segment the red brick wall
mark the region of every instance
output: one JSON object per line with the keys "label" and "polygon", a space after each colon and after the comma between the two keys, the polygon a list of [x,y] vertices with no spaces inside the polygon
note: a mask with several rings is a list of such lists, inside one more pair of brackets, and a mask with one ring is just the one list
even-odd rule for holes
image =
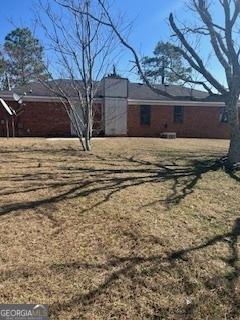
{"label": "red brick wall", "polygon": [[[228,138],[229,134],[228,125],[224,123],[219,123],[219,107],[199,107],[195,106],[191,107],[184,107],[184,123],[174,123],[174,107],[170,106],[152,106],[151,111],[151,126],[140,126],[140,106],[134,105],[128,105],[128,136],[159,136],[162,131],[171,131],[176,132],[178,137],[220,138]],[[23,107],[24,111],[20,116],[16,118],[16,136],[71,136],[70,122],[62,103],[52,102],[26,102]],[[95,106],[95,129],[96,134],[103,134],[100,127],[102,123],[101,118],[101,104]],[[6,125],[1,123],[6,117],[4,109],[0,107],[0,136],[6,136]],[[19,108],[18,103],[11,101],[6,102],[15,109]],[[11,121],[9,121],[9,127],[11,132]]]}
{"label": "red brick wall", "polygon": [[[23,108],[24,110],[20,116],[16,118],[16,135],[21,136],[35,136],[33,137],[42,136],[70,136],[70,122],[67,114],[62,103],[54,102],[25,102]],[[7,103],[15,109],[17,109],[20,107],[14,102],[9,102]]]}
{"label": "red brick wall", "polygon": [[[64,107],[62,103],[58,102],[26,102],[21,106],[13,101],[6,101],[8,105],[16,110],[21,107],[24,111],[19,116],[15,118],[15,130],[16,136],[48,137],[49,136],[71,136],[71,127],[69,118]],[[3,119],[6,118],[6,114],[1,106],[0,109],[0,136],[6,136],[6,125],[1,124],[1,120],[5,120]],[[96,125],[98,129],[100,124],[100,116],[101,112],[95,112],[97,121]],[[97,109],[101,108],[101,104],[94,108]]]}
{"label": "red brick wall", "polygon": [[159,136],[161,132],[168,131],[177,132],[177,137],[216,138],[229,138],[229,133],[228,124],[219,122],[219,107],[206,106],[202,107],[194,106],[184,107],[184,119],[183,123],[174,123],[174,106],[151,106],[151,126],[142,126],[140,123],[140,106],[134,105],[128,105],[128,136]]}
{"label": "red brick wall", "polygon": [[9,135],[12,136],[12,120],[0,105],[0,137],[6,137],[7,135],[7,130],[6,121],[8,121]]}

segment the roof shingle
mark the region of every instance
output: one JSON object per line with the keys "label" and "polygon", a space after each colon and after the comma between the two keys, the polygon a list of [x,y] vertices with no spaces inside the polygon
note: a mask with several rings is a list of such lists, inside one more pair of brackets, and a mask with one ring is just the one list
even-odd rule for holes
{"label": "roof shingle", "polygon": [[[72,80],[67,80],[61,79],[59,80],[49,81],[48,84],[54,90],[51,90],[45,85],[39,82],[34,82],[25,86],[20,87],[16,88],[12,91],[1,91],[0,95],[5,96],[11,96],[13,91],[21,95],[26,94],[27,98],[32,96],[37,97],[55,97],[58,95],[53,91],[59,86],[69,97],[73,97],[77,96],[77,92],[76,88],[81,89],[83,86],[82,81],[76,80],[73,85]],[[128,99],[139,100],[151,100],[168,101],[172,99],[162,95],[158,94],[150,89],[146,84],[134,83],[129,82],[129,94]],[[210,98],[207,92],[176,85],[158,85],[155,87],[163,90],[170,94],[174,96],[180,96],[192,98],[197,99],[206,99]],[[95,83],[96,90],[95,97],[98,98],[102,98],[104,95],[104,91],[103,84],[101,81]]]}

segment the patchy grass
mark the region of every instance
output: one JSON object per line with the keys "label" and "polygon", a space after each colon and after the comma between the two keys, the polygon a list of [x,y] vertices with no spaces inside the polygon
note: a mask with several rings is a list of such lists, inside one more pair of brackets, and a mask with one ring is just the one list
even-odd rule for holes
{"label": "patchy grass", "polygon": [[167,319],[171,320],[186,319],[240,319],[240,266],[238,252],[240,229],[240,175],[225,172],[216,160],[225,154],[227,149],[227,141],[206,140],[116,139],[96,140],[93,152],[88,154],[80,151],[77,142],[49,141],[42,139],[23,139],[5,140],[1,139],[0,144],[1,161],[0,166],[0,232],[1,236],[0,255],[0,293],[1,303],[45,303],[50,305],[50,319],[105,319]]}

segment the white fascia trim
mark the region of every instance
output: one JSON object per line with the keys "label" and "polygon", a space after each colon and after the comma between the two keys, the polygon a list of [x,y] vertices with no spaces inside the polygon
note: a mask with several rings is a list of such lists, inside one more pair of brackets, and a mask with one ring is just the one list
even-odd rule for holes
{"label": "white fascia trim", "polygon": [[206,106],[210,107],[225,106],[224,102],[210,102],[192,101],[181,101],[169,100],[165,101],[157,100],[144,100],[128,99],[128,104],[131,105],[145,105],[143,104],[149,105],[168,106],[180,105],[181,106]]}
{"label": "white fascia trim", "polygon": [[[176,105],[187,106],[206,106],[210,107],[225,106],[225,102],[214,102],[192,101],[187,101],[167,100],[163,101],[159,100],[146,100],[132,99],[128,99],[128,105],[142,105],[146,104],[146,105],[167,106],[172,106]],[[38,96],[24,96],[23,99],[24,101],[43,102],[61,102],[62,99],[60,97]],[[0,97],[9,101],[14,101],[13,96],[8,94],[2,94]],[[103,103],[104,98],[97,98],[93,101],[99,103]],[[239,103],[239,108],[240,106],[240,101]]]}
{"label": "white fascia trim", "polygon": [[[61,102],[63,99],[59,97],[39,96],[23,96],[23,102],[25,101],[42,102]],[[5,99],[10,101],[14,101],[13,96],[11,95],[1,95],[1,97]],[[102,101],[102,99],[101,98],[97,98],[93,100],[95,101],[93,102],[101,103]],[[77,98],[76,100],[78,100]]]}
{"label": "white fascia trim", "polygon": [[[41,96],[24,96],[23,99],[25,101],[47,101],[45,102],[50,101],[60,101],[62,100],[58,97]],[[1,94],[1,97],[7,100],[12,101],[16,101],[14,100],[12,95],[7,95]]]}

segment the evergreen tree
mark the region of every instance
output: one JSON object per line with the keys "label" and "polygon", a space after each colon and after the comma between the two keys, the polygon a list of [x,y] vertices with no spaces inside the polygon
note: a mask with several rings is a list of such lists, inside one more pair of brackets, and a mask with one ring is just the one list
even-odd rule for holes
{"label": "evergreen tree", "polygon": [[170,83],[178,83],[182,81],[186,81],[187,79],[191,78],[191,68],[184,66],[182,55],[174,50],[174,46],[168,42],[158,42],[153,52],[153,57],[149,57],[147,56],[142,59],[142,63],[144,72],[146,77],[153,83],[159,83],[164,84],[165,82]]}
{"label": "evergreen tree", "polygon": [[4,70],[8,75],[12,87],[17,86],[25,85],[40,78],[46,78],[43,53],[43,48],[40,43],[38,39],[34,38],[32,32],[27,28],[17,28],[11,32],[5,37],[4,48]]}
{"label": "evergreen tree", "polygon": [[0,88],[1,90],[8,89],[7,80],[6,82],[7,78],[5,68],[5,62],[4,57],[2,52],[0,50]]}

